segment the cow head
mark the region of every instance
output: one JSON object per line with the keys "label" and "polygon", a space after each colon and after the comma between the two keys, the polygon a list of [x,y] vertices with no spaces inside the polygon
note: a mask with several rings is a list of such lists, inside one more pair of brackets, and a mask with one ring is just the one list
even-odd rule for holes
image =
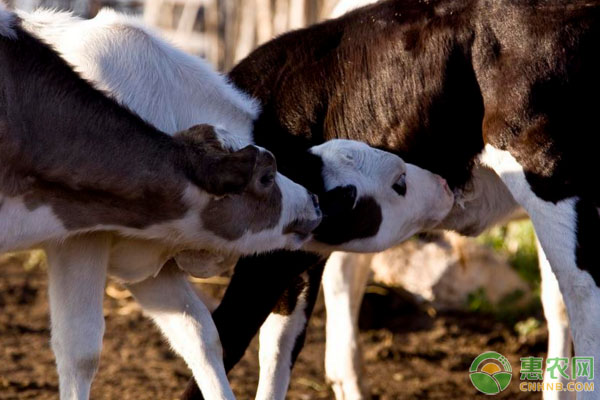
{"label": "cow head", "polygon": [[274,156],[267,150],[251,145],[236,151],[230,147],[229,133],[220,130],[208,125],[199,125],[180,133],[175,136],[184,143],[188,156],[190,179],[209,194],[209,198],[202,207],[200,217],[203,228],[215,235],[220,244],[216,244],[217,248],[234,249],[241,254],[248,254],[280,248],[297,249],[309,239],[313,230],[318,226],[321,220],[321,212],[316,197],[304,188],[279,174]]}
{"label": "cow head", "polygon": [[406,164],[396,155],[373,148],[363,143],[346,140],[333,140],[312,148],[310,152],[321,159],[321,175],[325,192],[319,194],[325,218],[314,234],[314,240],[307,247],[318,250],[341,250],[363,252],[379,251],[400,243],[419,231],[431,228],[440,222],[449,212],[454,202],[454,198],[445,181],[437,175],[410,164]]}

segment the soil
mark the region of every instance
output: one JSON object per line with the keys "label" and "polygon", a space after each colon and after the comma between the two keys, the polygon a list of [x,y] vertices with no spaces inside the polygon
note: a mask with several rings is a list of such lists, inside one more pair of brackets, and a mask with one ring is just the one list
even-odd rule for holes
{"label": "soil", "polygon": [[[366,295],[361,316],[362,336],[366,375],[374,399],[460,399],[483,398],[470,383],[467,372],[472,360],[483,351],[494,350],[506,356],[513,366],[513,381],[507,390],[494,398],[503,399],[542,399],[539,394],[519,392],[519,357],[544,355],[547,335],[544,328],[522,340],[515,333],[511,324],[502,323],[489,316],[466,313],[441,313],[433,316],[399,295],[395,290],[377,287]],[[0,266],[0,399],[57,399],[58,385],[53,356],[49,343],[49,321],[47,301],[47,282],[45,270],[39,266],[25,268],[20,257],[5,257]],[[157,330],[126,293],[111,282],[105,302],[106,329],[101,364],[92,388],[91,399],[177,399],[191,374],[183,361],[173,354]],[[306,345],[295,367],[288,400],[333,399],[333,394],[325,382],[323,365],[325,312],[321,299],[310,324]],[[245,357],[229,376],[238,399],[251,399],[255,394],[258,372],[256,339]]]}

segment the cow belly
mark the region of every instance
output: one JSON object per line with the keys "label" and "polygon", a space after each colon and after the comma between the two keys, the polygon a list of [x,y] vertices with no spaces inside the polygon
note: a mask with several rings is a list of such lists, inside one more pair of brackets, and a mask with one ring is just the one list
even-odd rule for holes
{"label": "cow belly", "polygon": [[179,268],[193,276],[199,278],[208,278],[219,275],[225,272],[232,270],[236,263],[238,258],[237,256],[221,254],[203,250],[188,250],[178,253],[174,258]]}
{"label": "cow belly", "polygon": [[156,241],[148,240],[127,239],[117,237],[113,243],[110,256],[108,273],[112,277],[124,283],[133,284],[157,275],[163,266],[171,256],[172,252],[167,246]]}
{"label": "cow belly", "polygon": [[520,208],[506,186],[494,171],[479,164],[473,168],[471,180],[461,192],[457,194],[455,204],[452,210],[437,228],[451,230],[467,236],[476,236],[489,227],[511,217]]}

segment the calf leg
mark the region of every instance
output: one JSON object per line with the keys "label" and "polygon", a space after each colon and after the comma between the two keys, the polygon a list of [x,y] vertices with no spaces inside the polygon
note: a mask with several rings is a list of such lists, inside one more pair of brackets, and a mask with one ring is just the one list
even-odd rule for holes
{"label": "calf leg", "polygon": [[[547,359],[561,357],[571,357],[572,349],[572,341],[566,307],[556,278],[538,240],[536,240],[541,274],[541,299],[547,323],[549,337]],[[570,392],[554,391],[544,391],[544,400],[568,400],[575,397],[574,393]],[[565,387],[569,380],[559,375],[557,379],[551,379],[549,372],[547,370],[543,380],[547,383],[551,383],[562,382]]]}
{"label": "calf leg", "polygon": [[[282,295],[293,279],[313,265],[324,262],[321,256],[311,253],[283,251],[276,251],[271,253],[249,257],[245,257],[239,260],[230,283],[222,301],[213,314],[213,318],[222,342],[225,368],[228,372],[242,357],[251,340],[274,308]],[[202,394],[194,381],[190,381],[181,399],[203,399]]]}
{"label": "calf leg", "polygon": [[55,354],[59,378],[60,396],[61,400],[72,399],[88,399],[92,381],[98,367],[104,330],[104,322],[102,304],[110,246],[110,238],[106,235],[97,234],[71,238],[59,244],[50,244],[46,246],[49,272],[49,293],[52,335],[51,344]]}
{"label": "calf leg", "polygon": [[[502,179],[518,202],[527,210],[533,222],[541,244],[555,274],[564,298],[572,328],[576,356],[600,358],[600,291],[598,287],[600,277],[597,270],[600,260],[595,249],[600,235],[600,217],[594,203],[578,197],[572,197],[556,202],[549,202],[540,198],[531,190],[522,168],[510,153],[487,145],[481,160],[494,169]],[[598,397],[592,392],[581,392],[577,397],[581,399],[590,399]]]}
{"label": "calf leg", "polygon": [[318,264],[294,279],[293,283],[286,290],[275,308],[260,329],[260,348],[259,352],[260,376],[256,399],[269,400],[285,399],[290,380],[291,370],[304,343],[308,322],[316,301],[323,271],[323,264]]}
{"label": "calf leg", "polygon": [[358,318],[360,307],[370,271],[370,262],[373,257],[372,253],[362,255],[340,252],[334,252],[330,257],[326,265],[323,280],[323,289],[327,313],[325,367],[327,378],[331,385],[337,400],[355,400],[364,399],[369,391],[362,377],[362,356],[360,348],[358,325]]}
{"label": "calf leg", "polygon": [[183,357],[193,373],[195,380],[209,399],[235,399],[234,395],[230,387],[223,364],[222,349],[217,330],[213,322],[210,312],[194,291],[187,279],[186,274],[179,270],[173,262],[169,262],[155,278],[149,278],[139,283],[126,285],[144,309],[145,313],[151,317],[168,339],[174,350]]}

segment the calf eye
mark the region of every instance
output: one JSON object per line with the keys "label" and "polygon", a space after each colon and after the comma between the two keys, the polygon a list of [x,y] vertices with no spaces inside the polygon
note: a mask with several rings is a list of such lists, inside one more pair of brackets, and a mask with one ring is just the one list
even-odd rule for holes
{"label": "calf eye", "polygon": [[262,176],[260,179],[260,183],[265,187],[271,186],[273,183],[275,178],[273,174],[269,174]]}
{"label": "calf eye", "polygon": [[401,196],[405,196],[407,188],[406,183],[406,174],[403,174],[392,186],[392,188],[397,194]]}

